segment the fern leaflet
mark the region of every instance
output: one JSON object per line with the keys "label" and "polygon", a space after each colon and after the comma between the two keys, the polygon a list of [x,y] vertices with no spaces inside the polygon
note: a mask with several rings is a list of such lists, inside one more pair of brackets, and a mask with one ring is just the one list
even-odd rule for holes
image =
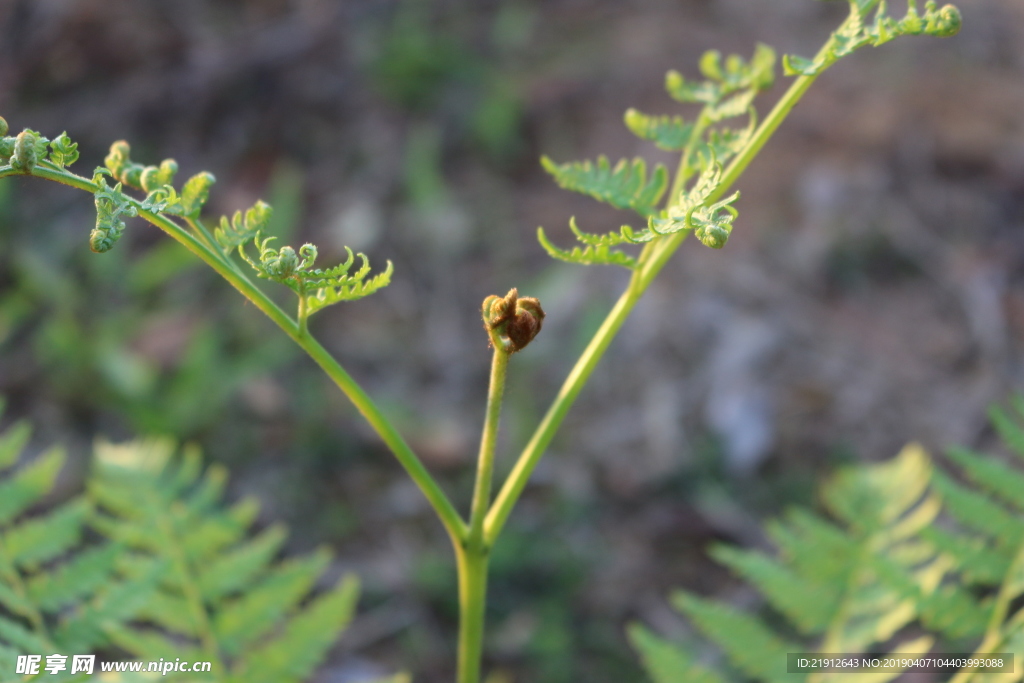
{"label": "fern leaflet", "polygon": [[585,265],[604,264],[617,265],[630,269],[635,269],[637,265],[636,259],[623,251],[611,248],[617,245],[632,241],[618,233],[612,233],[604,235],[597,235],[581,231],[577,226],[573,216],[570,220],[570,228],[574,234],[584,247],[575,247],[570,251],[562,250],[551,243],[544,232],[543,228],[538,227],[538,240],[547,253],[554,258],[567,262]]}
{"label": "fern leaflet", "polygon": [[646,162],[639,157],[631,161],[622,158],[613,168],[607,158],[601,155],[595,163],[588,161],[557,164],[545,156],[541,160],[543,167],[553,176],[560,187],[587,195],[620,209],[631,209],[646,218],[654,214],[655,208],[668,186],[668,173],[663,165],[658,164],[648,180]]}

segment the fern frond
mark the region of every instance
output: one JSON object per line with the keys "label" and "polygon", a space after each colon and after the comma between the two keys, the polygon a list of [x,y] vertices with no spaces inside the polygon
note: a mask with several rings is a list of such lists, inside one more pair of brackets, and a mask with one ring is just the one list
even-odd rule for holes
{"label": "fern frond", "polygon": [[622,158],[613,168],[607,157],[600,155],[596,162],[586,161],[557,164],[545,156],[540,160],[543,166],[553,177],[560,187],[587,195],[620,209],[632,209],[645,218],[655,214],[655,208],[668,186],[668,173],[663,165],[657,164],[648,180],[646,162],[641,158],[636,158],[631,161]]}
{"label": "fern frond", "polygon": [[365,277],[371,272],[366,254],[358,254],[363,264],[353,275],[348,273],[352,263],[352,251],[346,247],[349,256],[346,262],[326,271],[312,270],[306,275],[305,290],[306,314],[311,315],[323,308],[338,302],[355,300],[365,297],[390,284],[393,268],[392,262],[388,260],[385,270],[368,279]]}
{"label": "fern frond", "polygon": [[[791,55],[783,55],[783,68],[786,75],[816,76],[840,59],[867,45],[879,46],[903,35],[930,35],[944,37],[954,35],[959,31],[962,21],[959,11],[953,5],[946,5],[940,8],[934,0],[927,0],[923,14],[918,12],[915,0],[908,3],[908,11],[902,19],[895,19],[887,15],[887,2],[850,0],[850,14],[846,22],[833,33],[827,48],[814,60]],[[868,22],[868,12],[877,5],[873,21]]]}
{"label": "fern frond", "polygon": [[191,653],[198,659],[214,661],[214,673],[218,681],[298,681],[313,670],[347,623],[355,603],[356,585],[351,579],[303,605],[330,561],[330,554],[322,550],[304,558],[274,562],[286,536],[282,527],[272,527],[252,537],[249,530],[256,518],[256,506],[249,500],[225,509],[221,502],[227,475],[222,467],[204,467],[199,452],[192,448],[179,455],[171,443],[155,440],[119,445],[102,444],[97,447],[96,466],[88,488],[100,511],[95,527],[132,551],[123,553],[117,569],[124,582],[138,582],[159,571],[158,585],[137,612],[139,623],[107,629],[111,641],[143,660],[167,658],[172,651]]}
{"label": "fern frond", "polygon": [[208,199],[210,189],[216,180],[214,174],[204,171],[190,178],[182,187],[180,202],[182,215],[189,217],[197,217]]}
{"label": "fern frond", "polygon": [[89,242],[90,248],[93,252],[102,253],[109,251],[120,238],[125,229],[124,218],[138,216],[138,210],[129,197],[122,192],[122,183],[118,182],[112,189],[105,183],[103,169],[98,169],[92,180],[101,188],[94,195],[94,202],[97,214],[96,226],[90,233]]}
{"label": "fern frond", "polygon": [[598,235],[581,231],[577,226],[573,216],[570,220],[570,228],[578,240],[586,246],[576,247],[569,251],[558,248],[549,240],[542,228],[538,227],[538,241],[549,255],[559,260],[584,265],[617,265],[630,269],[635,269],[637,265],[636,259],[623,251],[611,248],[624,243],[634,243],[634,241],[625,236],[630,229],[624,226],[622,233],[613,233]]}
{"label": "fern frond", "polygon": [[288,286],[299,296],[299,318],[301,323],[314,313],[331,304],[363,298],[388,285],[393,271],[393,264],[389,259],[385,270],[368,279],[371,268],[366,254],[358,253],[361,265],[354,273],[350,272],[355,262],[356,255],[346,246],[348,257],[345,262],[326,270],[312,267],[319,253],[315,245],[307,243],[297,251],[288,245],[278,250],[269,246],[272,237],[261,240],[258,230],[253,239],[259,253],[259,261],[252,259],[245,252],[243,243],[238,246],[239,253],[256,271],[258,277],[273,280]]}
{"label": "fern frond", "polygon": [[225,216],[221,217],[219,227],[214,230],[215,239],[224,248],[226,253],[256,239],[269,223],[272,213],[272,207],[262,201],[258,201],[243,214],[240,210],[235,212],[230,220]]}
{"label": "fern frond", "polygon": [[[935,528],[924,530],[922,537],[944,553],[955,569],[943,586],[924,601],[924,624],[952,637],[983,637],[985,643],[1005,643],[1012,639],[1024,617],[1024,612],[1018,608],[1015,614],[1010,609],[1024,592],[1024,522],[1021,518],[1020,486],[1024,483],[1024,475],[1010,464],[964,448],[950,448],[947,453],[973,486],[961,483],[943,473],[935,473],[935,488],[957,528]],[[1011,402],[1011,413],[995,407],[989,411],[997,430],[1014,450],[1018,448],[1023,418],[1018,397]]]}
{"label": "fern frond", "polygon": [[[933,523],[941,509],[937,497],[929,491],[932,463],[921,447],[911,444],[890,462],[841,471],[823,487],[823,499],[835,522],[806,510],[795,510],[769,525],[768,534],[780,550],[777,556],[722,546],[714,549],[712,555],[758,589],[769,605],[810,642],[806,646],[789,640],[762,619],[722,604],[684,593],[674,595],[673,604],[691,619],[695,626],[721,649],[735,667],[754,680],[780,683],[795,680],[785,667],[787,652],[861,653],[889,640],[922,613],[924,596],[934,596],[934,606],[943,599],[936,589],[951,564],[934,547],[920,539],[921,532]],[[916,652],[931,645],[930,639],[899,643],[893,652]],[[889,680],[898,674],[862,673],[854,676],[859,681]],[[950,607],[957,607],[965,618],[974,616],[973,606],[946,601]],[[657,680],[650,664],[647,671]]]}
{"label": "fern frond", "polygon": [[[700,61],[700,69],[707,81],[687,81],[678,71],[669,71],[666,77],[666,89],[671,97],[681,102],[696,102],[708,106],[713,121],[746,112],[753,95],[770,87],[774,81],[775,51],[768,46],[758,43],[749,63],[737,55],[730,55],[723,63],[721,53],[715,50],[705,52]],[[737,92],[731,99],[724,99]]]}
{"label": "fern frond", "polygon": [[78,143],[72,142],[65,131],[49,143],[51,150],[48,158],[51,162],[62,168],[73,164],[79,158],[78,147]]}
{"label": "fern frond", "polygon": [[645,242],[657,237],[693,229],[696,237],[706,246],[717,249],[724,247],[728,239],[738,212],[732,205],[740,196],[739,191],[711,205],[704,204],[721,183],[722,171],[721,165],[713,158],[705,163],[704,169],[690,190],[684,192],[679,201],[670,206],[663,216],[653,216],[649,219],[648,228],[638,233],[622,231],[634,241]]}

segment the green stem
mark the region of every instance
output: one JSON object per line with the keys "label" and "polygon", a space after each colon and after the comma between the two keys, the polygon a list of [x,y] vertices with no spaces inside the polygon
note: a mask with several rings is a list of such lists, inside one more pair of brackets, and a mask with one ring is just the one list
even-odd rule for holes
{"label": "green stem", "polygon": [[490,500],[497,436],[510,353],[499,340],[495,340],[485,418],[482,434],[470,518],[468,535],[464,542],[455,544],[458,574],[460,611],[458,651],[458,683],[477,683],[480,677],[484,632],[489,546],[484,539],[484,522]]}
{"label": "green stem", "polygon": [[480,679],[483,643],[489,552],[485,547],[463,545],[456,542],[455,548],[458,576],[460,611],[458,644],[457,683],[477,683]]}
{"label": "green stem", "polygon": [[308,305],[305,291],[300,291],[299,296],[297,315],[298,327],[298,332],[300,336],[308,336]]}
{"label": "green stem", "polygon": [[510,353],[500,346],[495,346],[493,355],[485,419],[480,446],[477,471],[470,516],[468,543],[469,548],[484,546],[484,522],[490,500],[496,443],[498,432],[501,408]]}
{"label": "green stem", "polygon": [[[613,339],[638,301],[665,264],[687,236],[687,231],[673,234],[646,245],[640,256],[640,266],[631,281],[602,324],[567,377],[549,409],[520,455],[518,460],[495,500],[485,522],[485,540],[491,545],[500,533],[532,473],[575,400]],[[724,171],[722,182],[706,203],[713,203],[726,194],[817,77],[801,76],[796,79],[755,132],[751,140]]]}
{"label": "green stem", "polygon": [[[221,251],[208,245],[162,214],[139,209],[139,216],[164,231],[211,267],[276,324],[317,363],[349,399],[390,449],[433,507],[449,534],[455,539],[465,539],[468,527],[443,491],[396,429],[362,388],[328,352],[311,336],[303,331],[298,323],[289,316],[227,259]],[[66,171],[37,166],[31,175],[55,181],[93,194],[100,188],[90,180]],[[6,166],[0,168],[0,178],[13,175],[24,175]]]}

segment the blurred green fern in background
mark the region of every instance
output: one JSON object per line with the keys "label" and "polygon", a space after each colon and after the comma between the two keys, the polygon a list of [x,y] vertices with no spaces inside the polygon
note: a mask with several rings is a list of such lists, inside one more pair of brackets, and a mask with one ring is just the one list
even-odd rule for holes
{"label": "blurred green fern in background", "polygon": [[[935,466],[921,447],[911,444],[890,462],[852,467],[837,474],[822,490],[822,499],[832,518],[799,508],[766,527],[778,555],[720,545],[712,554],[761,593],[768,608],[761,616],[681,591],[672,596],[672,604],[724,653],[728,666],[709,667],[688,648],[658,636],[640,624],[630,626],[629,636],[653,683],[688,681],[718,683],[739,677],[775,683],[803,680],[887,681],[900,673],[787,674],[787,652],[925,654],[935,645],[935,652],[1014,653],[1014,671],[1000,674],[960,670],[950,680],[960,683],[972,680],[1011,682],[1021,680],[1024,648],[1024,612],[1018,600],[1024,590],[1024,472],[994,456],[954,447],[947,452],[969,484]],[[1008,410],[992,408],[991,420],[1014,456],[1024,459],[1024,398],[1015,397]]]}

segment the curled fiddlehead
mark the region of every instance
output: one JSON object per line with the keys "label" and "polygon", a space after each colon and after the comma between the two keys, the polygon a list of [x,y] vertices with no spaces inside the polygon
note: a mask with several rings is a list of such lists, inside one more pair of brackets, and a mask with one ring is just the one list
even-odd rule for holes
{"label": "curled fiddlehead", "polygon": [[122,191],[122,183],[118,182],[112,189],[107,185],[103,174],[99,168],[93,180],[101,188],[93,195],[97,214],[96,226],[91,232],[89,238],[90,249],[96,253],[103,253],[109,251],[120,238],[126,226],[121,216],[134,217],[138,215],[138,209]]}

